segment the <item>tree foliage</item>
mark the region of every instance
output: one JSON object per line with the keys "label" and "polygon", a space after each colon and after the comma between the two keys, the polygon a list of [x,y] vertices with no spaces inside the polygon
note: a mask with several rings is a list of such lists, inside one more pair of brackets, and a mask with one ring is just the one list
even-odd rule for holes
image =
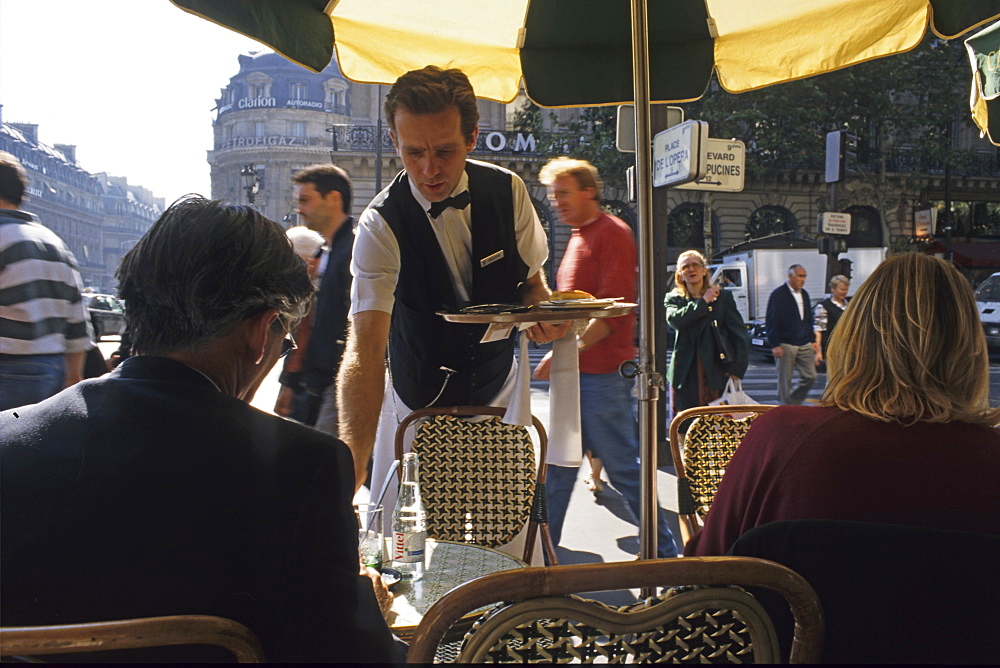
{"label": "tree foliage", "polygon": [[511,113],[510,122],[514,130],[534,133],[539,151],[553,157],[563,155],[588,161],[598,169],[606,185],[621,186],[625,184],[625,170],[635,163],[634,154],[620,152],[616,147],[617,107],[582,107],[579,114],[563,122],[550,112],[549,118],[553,131],[543,131],[544,111],[529,100],[522,107]]}
{"label": "tree foliage", "polygon": [[[930,36],[910,53],[878,59],[834,72],[740,94],[729,94],[714,83],[702,100],[684,105],[687,117],[707,121],[714,137],[741,139],[747,146],[747,168],[754,174],[787,168],[823,169],[825,161],[825,134],[841,128],[859,136],[861,169],[871,178],[888,169],[895,171],[924,171],[928,165],[959,164],[962,155],[952,147],[950,132],[954,121],[967,118],[969,69],[960,40],[946,41]],[[899,160],[902,147],[910,157],[908,164]]]}

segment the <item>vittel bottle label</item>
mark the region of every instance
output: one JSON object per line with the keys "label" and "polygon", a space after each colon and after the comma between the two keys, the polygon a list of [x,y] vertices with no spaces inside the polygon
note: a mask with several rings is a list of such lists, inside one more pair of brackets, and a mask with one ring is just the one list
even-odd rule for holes
{"label": "vittel bottle label", "polygon": [[394,532],[394,538],[393,543],[394,549],[393,560],[406,563],[422,562],[424,557],[426,532],[410,533]]}

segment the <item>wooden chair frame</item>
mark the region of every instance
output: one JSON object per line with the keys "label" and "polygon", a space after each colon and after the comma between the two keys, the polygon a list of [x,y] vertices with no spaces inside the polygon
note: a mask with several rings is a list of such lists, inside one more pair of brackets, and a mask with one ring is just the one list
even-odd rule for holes
{"label": "wooden chair frame", "polygon": [[177,615],[79,624],[0,628],[0,655],[7,657],[24,657],[188,645],[209,645],[221,647],[231,652],[239,663],[261,663],[265,661],[263,650],[257,638],[247,627],[232,620],[220,617],[196,615]]}
{"label": "wooden chair frame", "polygon": [[[484,660],[486,650],[514,625],[527,621],[560,618],[568,612],[604,630],[609,620],[624,632],[638,632],[662,623],[663,612],[653,608],[623,615],[603,604],[565,596],[582,592],[607,591],[645,587],[703,586],[725,588],[683,593],[676,597],[681,607],[668,606],[674,616],[716,600],[735,601],[737,606],[744,605],[738,597],[750,598],[751,619],[762,617],[767,629],[756,636],[762,640],[763,660],[778,660],[773,627],[762,607],[747,594],[728,586],[758,587],[775,592],[785,599],[794,617],[794,636],[789,659],[791,663],[813,663],[819,656],[823,640],[822,610],[815,592],[803,578],[785,567],[766,560],[742,557],[707,557],[555,566],[513,570],[487,575],[460,586],[447,593],[426,612],[411,641],[407,661],[411,663],[429,663],[454,622],[469,613],[487,605],[503,602],[506,606],[489,614],[466,638],[458,656],[458,663]],[[579,617],[582,610],[589,610],[583,618]]]}
{"label": "wooden chair frame", "polygon": [[[532,414],[532,424],[538,436],[539,453],[536,464],[535,487],[534,497],[528,521],[524,550],[522,556],[524,562],[530,564],[533,556],[536,541],[539,534],[549,564],[557,565],[558,561],[549,530],[545,484],[547,473],[547,434],[544,427],[537,417]],[[502,417],[507,413],[507,408],[486,406],[449,406],[424,408],[413,411],[402,420],[395,431],[395,458],[401,461],[404,453],[404,436],[408,427],[423,418],[442,416],[462,417],[485,416],[495,416]],[[402,475],[401,466],[397,471],[398,477]]]}
{"label": "wooden chair frame", "polygon": [[702,527],[702,519],[699,515],[690,489],[691,481],[687,474],[685,465],[686,443],[686,436],[680,433],[680,427],[683,422],[690,419],[708,415],[718,416],[751,414],[755,416],[777,407],[773,405],[756,404],[752,405],[704,406],[687,409],[675,415],[670,424],[669,441],[677,479],[679,508],[678,514],[682,540],[685,545]]}

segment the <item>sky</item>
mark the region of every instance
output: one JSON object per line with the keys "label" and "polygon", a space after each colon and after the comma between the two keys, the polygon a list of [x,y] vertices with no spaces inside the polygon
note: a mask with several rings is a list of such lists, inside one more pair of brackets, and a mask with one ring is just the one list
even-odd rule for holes
{"label": "sky", "polygon": [[219,92],[238,71],[238,55],[267,49],[257,42],[185,12],[166,0],[0,0],[0,103],[4,122],[37,123],[40,141],[51,146],[57,143],[75,145],[78,164],[88,172],[125,176],[129,183],[146,187],[168,204],[189,191],[210,195],[210,178],[206,152],[212,148],[212,111]]}

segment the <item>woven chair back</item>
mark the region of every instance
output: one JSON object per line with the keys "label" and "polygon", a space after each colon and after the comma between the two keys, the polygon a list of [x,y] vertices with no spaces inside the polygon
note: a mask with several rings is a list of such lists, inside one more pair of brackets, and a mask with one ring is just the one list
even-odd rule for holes
{"label": "woven chair back", "polygon": [[528,522],[535,490],[536,466],[533,443],[526,427],[501,423],[499,416],[473,421],[440,414],[417,425],[411,449],[420,456],[421,495],[427,512],[428,535],[434,538],[494,547],[509,543]]}
{"label": "woven chair back", "polygon": [[[407,661],[454,661],[460,663],[640,663],[653,662],[734,663],[779,663],[783,661],[773,627],[765,608],[744,587],[759,586],[780,596],[790,608],[796,622],[796,634],[789,660],[804,663],[816,658],[822,642],[822,613],[814,591],[800,576],[780,565],[757,559],[717,557],[573,565],[505,571],[480,578],[448,592],[428,611],[412,639]],[[628,606],[614,607],[576,595],[581,592],[643,587],[653,585],[671,587],[663,594]],[[490,603],[459,644],[451,642],[452,625],[468,613]]]}
{"label": "woven chair back", "polygon": [[628,606],[610,607],[598,601],[569,596],[539,598],[498,607],[474,625],[456,659],[460,663],[591,663],[598,657],[609,663],[718,663],[779,663],[778,645],[768,616],[756,599],[739,589],[710,588],[685,591],[671,590],[667,594]]}
{"label": "woven chair back", "polygon": [[[684,543],[688,541],[701,525],[710,508],[729,462],[756,417],[775,406],[769,405],[699,407],[680,412],[671,422],[670,441],[678,483],[678,495],[680,522]],[[685,435],[680,434],[679,427],[681,423],[694,417]]]}

